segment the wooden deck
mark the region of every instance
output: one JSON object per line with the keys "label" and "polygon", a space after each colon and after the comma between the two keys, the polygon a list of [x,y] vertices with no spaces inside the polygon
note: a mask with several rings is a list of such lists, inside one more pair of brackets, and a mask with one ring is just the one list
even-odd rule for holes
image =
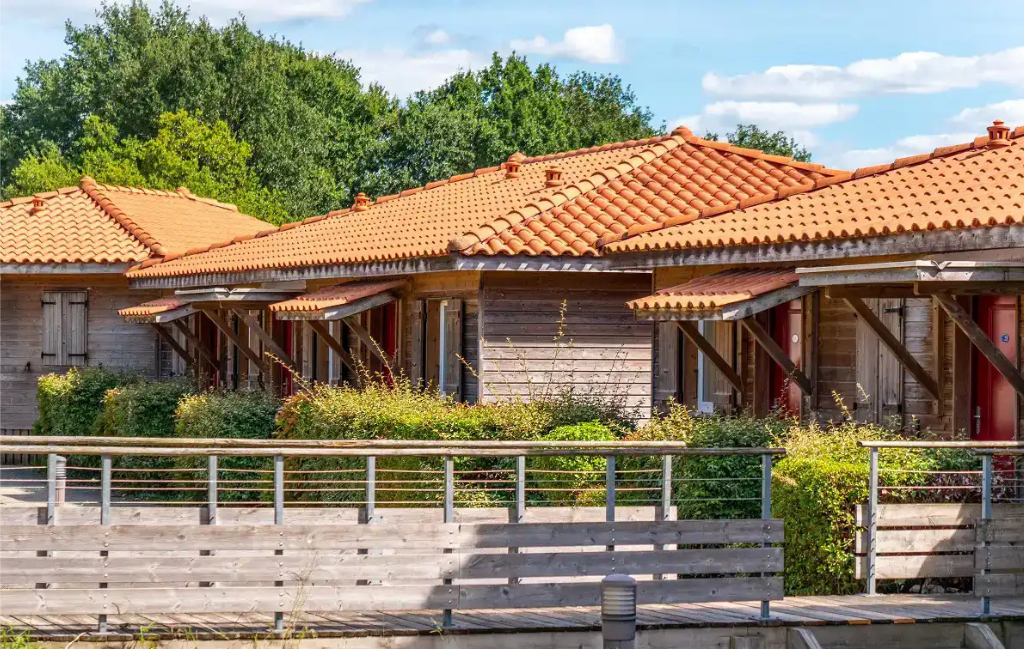
{"label": "wooden deck", "polygon": [[[788,597],[772,604],[772,620],[759,622],[759,602],[654,605],[640,606],[638,613],[638,629],[736,628],[774,626],[811,626],[900,625],[979,622],[979,599],[969,596],[888,595],[872,596],[857,595],[826,597]],[[0,623],[16,632],[27,631],[36,640],[57,642],[143,638],[151,640],[186,638],[197,640],[245,639],[272,636],[273,614],[213,615],[163,615],[109,616],[109,635],[97,635],[95,616],[0,616]],[[441,611],[417,612],[303,613],[286,621],[286,634],[323,638],[402,636],[441,634]],[[444,634],[514,633],[599,630],[601,613],[597,607],[576,607],[491,611],[454,612],[452,627],[443,630]],[[997,600],[992,603],[992,614],[984,620],[1007,622],[1024,622],[1024,600]]]}

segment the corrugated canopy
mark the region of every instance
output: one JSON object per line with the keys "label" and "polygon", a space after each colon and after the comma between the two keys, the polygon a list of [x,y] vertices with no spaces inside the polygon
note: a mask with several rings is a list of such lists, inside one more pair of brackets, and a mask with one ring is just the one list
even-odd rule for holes
{"label": "corrugated canopy", "polygon": [[406,284],[406,280],[386,280],[382,281],[363,281],[334,285],[281,302],[270,305],[269,309],[282,319],[311,320],[334,320],[352,315],[397,299],[397,295],[390,291]]}
{"label": "corrugated canopy", "polygon": [[734,268],[694,279],[679,285],[663,289],[650,296],[631,301],[627,305],[641,316],[659,320],[736,320],[768,309],[808,293],[811,289],[798,286],[798,277],[793,268]]}

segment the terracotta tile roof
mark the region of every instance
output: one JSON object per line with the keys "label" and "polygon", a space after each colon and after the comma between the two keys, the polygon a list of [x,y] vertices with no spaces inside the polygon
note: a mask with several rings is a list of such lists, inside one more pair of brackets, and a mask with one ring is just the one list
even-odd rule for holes
{"label": "terracotta tile roof", "polygon": [[685,222],[736,203],[800,188],[811,188],[815,183],[846,174],[813,164],[696,137],[682,127],[658,147],[641,152],[613,167],[599,170],[592,176],[548,197],[527,204],[453,242],[453,248],[470,255],[598,255],[602,239],[624,236],[637,230],[669,222]]}
{"label": "terracotta tile roof", "polygon": [[131,317],[152,316],[186,306],[186,303],[172,296],[167,296],[143,303],[137,306],[127,308],[118,310],[118,314],[122,316]]}
{"label": "terracotta tile roof", "polygon": [[269,305],[270,310],[276,312],[310,312],[348,304],[358,300],[376,295],[405,284],[405,280],[355,282],[330,286],[289,300]]}
{"label": "terracotta tile roof", "polygon": [[89,177],[83,177],[78,186],[14,199],[0,203],[0,260],[4,263],[127,263],[143,261],[152,257],[183,252],[195,247],[241,234],[252,234],[267,229],[268,224],[237,212],[234,206],[195,196],[183,187],[174,192],[98,184]]}
{"label": "terracotta tile roof", "polygon": [[[575,183],[589,178],[599,170],[621,167],[617,174],[628,170],[621,161],[632,159],[646,151],[677,146],[673,136],[663,136],[644,140],[623,142],[545,156],[527,157],[517,154],[501,165],[434,182],[371,202],[358,198],[356,206],[290,224],[254,237],[236,237],[234,241],[218,244],[202,254],[172,255],[161,263],[148,262],[129,272],[129,277],[167,277],[210,272],[234,272],[260,269],[394,260],[449,255],[449,243],[457,237],[529,202],[541,203]],[[563,185],[547,186],[546,170],[555,165],[562,170]]]}
{"label": "terracotta tile roof", "polygon": [[793,268],[734,268],[694,279],[679,285],[660,290],[653,295],[628,302],[628,308],[636,310],[658,310],[663,309],[705,311],[742,301],[782,288],[796,284],[799,279]]}
{"label": "terracotta tile roof", "polygon": [[1024,222],[1024,127],[1019,127],[990,148],[988,135],[971,143],[939,148],[931,153],[899,159],[890,164],[864,168],[843,177],[822,178],[813,185],[787,189],[761,199],[731,204],[712,217],[691,221],[666,221],[635,232],[628,238],[604,246],[604,252],[628,252],[740,246],[874,236],[912,231],[948,230]]}

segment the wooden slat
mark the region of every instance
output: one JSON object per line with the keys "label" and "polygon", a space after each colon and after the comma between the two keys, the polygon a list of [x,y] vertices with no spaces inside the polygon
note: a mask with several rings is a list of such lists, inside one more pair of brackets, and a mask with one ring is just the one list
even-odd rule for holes
{"label": "wooden slat", "polygon": [[[945,578],[952,577],[969,577],[975,574],[974,560],[971,554],[929,554],[927,555],[881,555],[876,557],[876,577],[880,579]],[[855,578],[862,579],[867,577],[867,556],[857,556],[856,562]]]}
{"label": "wooden slat", "polygon": [[974,567],[978,569],[993,570],[999,571],[1008,570],[1024,571],[1024,545],[1010,546],[995,545],[997,546],[984,546],[976,548],[974,558]]}
{"label": "wooden slat", "polygon": [[976,525],[977,537],[977,542],[1006,543],[1024,543],[1024,517],[1009,517],[983,521],[979,520]]}
{"label": "wooden slat", "polygon": [[175,525],[70,525],[54,526],[8,525],[0,529],[0,543],[34,550],[136,550],[143,547],[149,550],[296,550],[388,548],[478,548],[600,546],[606,545],[723,544],[765,542],[778,543],[783,541],[783,524],[777,520],[712,520],[708,521],[687,521],[584,523],[388,525],[361,526],[292,524],[276,527],[245,525],[207,526]]}
{"label": "wooden slat", "polygon": [[[783,595],[782,577],[777,577],[760,578],[690,579],[683,580],[638,582],[637,597],[638,604],[658,604],[739,600],[768,600],[781,599]],[[600,602],[600,583],[527,584],[494,586],[460,586],[458,608],[475,609],[588,606],[597,606]]]}
{"label": "wooden slat", "polygon": [[1015,597],[1024,596],[1024,574],[980,574],[975,576],[975,595],[979,597]]}
{"label": "wooden slat", "polygon": [[[975,534],[973,530],[967,529],[886,530],[881,528],[877,533],[876,550],[878,554],[922,554],[938,552],[972,552],[975,546]],[[857,535],[856,553],[860,554],[867,551],[866,532],[862,532]]]}
{"label": "wooden slat", "polygon": [[[879,504],[878,527],[958,527],[973,526],[976,519],[981,517],[981,504],[948,503],[944,504],[913,503],[915,504]],[[1013,504],[994,504],[993,509],[993,520],[1024,515],[1024,506]],[[867,517],[865,504],[856,506],[856,522],[858,526],[866,525]]]}

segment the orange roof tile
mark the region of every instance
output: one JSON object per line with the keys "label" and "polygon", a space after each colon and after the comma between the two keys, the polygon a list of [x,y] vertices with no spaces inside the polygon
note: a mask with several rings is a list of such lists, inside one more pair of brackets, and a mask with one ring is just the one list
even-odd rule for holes
{"label": "orange roof tile", "polygon": [[118,315],[129,317],[134,316],[138,317],[155,315],[183,307],[187,304],[172,296],[167,296],[143,303],[137,306],[118,310]]}
{"label": "orange roof tile", "polygon": [[989,137],[980,137],[972,143],[936,149],[933,153],[899,159],[890,164],[864,168],[844,177],[823,179],[812,185],[784,191],[759,201],[735,203],[712,217],[680,223],[669,221],[653,225],[620,241],[608,241],[604,252],[638,252],[713,247],[724,247],[876,236],[912,231],[945,230],[1024,223],[1024,132],[1024,127],[1017,127],[1001,145],[989,146]]}
{"label": "orange roof tile", "polygon": [[626,235],[636,230],[670,222],[682,223],[739,202],[754,200],[780,192],[812,187],[816,183],[848,174],[813,164],[695,137],[687,129],[678,129],[659,149],[652,148],[543,199],[531,203],[455,241],[452,247],[470,255],[598,255],[601,239]]}
{"label": "orange roof tile", "polygon": [[234,272],[261,269],[395,260],[422,257],[447,256],[453,239],[529,202],[541,204],[565,199],[552,198],[555,194],[568,191],[567,185],[546,186],[546,169],[557,163],[565,183],[584,181],[602,170],[614,169],[616,175],[627,170],[622,161],[645,156],[643,152],[677,146],[673,135],[644,139],[537,157],[511,156],[519,165],[517,173],[505,173],[506,164],[456,176],[378,199],[374,202],[289,224],[255,237],[238,237],[229,245],[218,244],[202,254],[172,255],[161,263],[147,262],[127,273],[131,278],[180,276],[196,273]]}
{"label": "orange roof tile", "polygon": [[401,286],[405,284],[405,280],[355,282],[330,286],[289,300],[269,305],[270,310],[276,312],[310,312],[348,304],[364,298],[370,297]]}
{"label": "orange roof tile", "polygon": [[237,212],[234,206],[195,196],[183,187],[175,192],[98,184],[89,177],[83,177],[78,186],[14,199],[0,203],[0,260],[4,263],[128,263],[142,261],[152,257],[184,252],[192,248],[232,236],[251,234],[267,229],[268,224]]}
{"label": "orange roof tile", "polygon": [[628,307],[635,310],[657,310],[661,309],[706,311],[749,299],[782,288],[796,284],[799,279],[793,268],[734,268],[694,279],[679,285],[660,290],[653,295],[628,302]]}

